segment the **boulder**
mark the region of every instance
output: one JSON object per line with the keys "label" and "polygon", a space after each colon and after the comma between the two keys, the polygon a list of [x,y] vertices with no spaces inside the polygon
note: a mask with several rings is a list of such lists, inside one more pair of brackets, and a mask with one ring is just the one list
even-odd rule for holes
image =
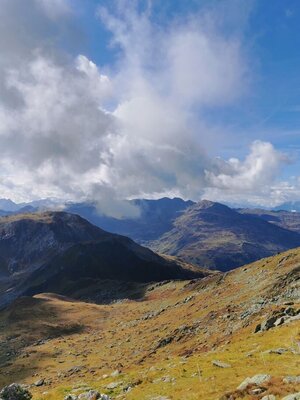
{"label": "boulder", "polygon": [[98,391],[94,390],[90,390],[90,391],[83,393],[78,396],[78,400],[98,400],[100,397],[100,393]]}
{"label": "boulder", "polygon": [[271,376],[266,374],[258,374],[252,377],[253,378],[248,377],[238,386],[237,390],[245,390],[250,384],[260,385],[267,382],[271,379]]}
{"label": "boulder", "polygon": [[212,363],[213,365],[218,367],[221,368],[230,368],[231,366],[230,364],[217,360],[213,360]]}
{"label": "boulder", "polygon": [[38,387],[39,386],[45,385],[44,384],[45,380],[43,379],[44,378],[40,379],[33,384]]}
{"label": "boulder", "polygon": [[285,320],[285,318],[283,317],[278,318],[275,322],[274,325],[275,326],[279,326],[283,324],[284,324]]}
{"label": "boulder", "polygon": [[110,390],[112,390],[122,385],[124,383],[121,381],[116,381],[118,382],[113,382],[107,385],[106,388]]}
{"label": "boulder", "polygon": [[261,326],[260,330],[262,331],[266,331],[274,327],[275,325],[276,320],[277,322],[278,317],[276,316],[271,316],[273,317],[269,318],[262,323]]}
{"label": "boulder", "polygon": [[104,394],[100,394],[98,391],[94,390],[90,390],[90,391],[82,393],[79,395],[70,394],[65,397],[64,400],[111,400],[111,399],[108,395]]}
{"label": "boulder", "polygon": [[300,392],[292,394],[291,394],[281,399],[283,400],[300,400]]}
{"label": "boulder", "polygon": [[20,385],[15,383],[12,384],[3,388],[0,393],[0,399],[3,400],[28,400],[32,399],[32,397],[31,393]]}
{"label": "boulder", "polygon": [[119,375],[120,375],[121,372],[118,370],[116,370],[111,373],[111,377],[115,377]]}
{"label": "boulder", "polygon": [[285,353],[290,351],[289,349],[283,348],[278,348],[276,349],[271,349],[267,351],[266,352],[266,353],[275,354],[281,355]]}
{"label": "boulder", "polygon": [[293,383],[300,384],[300,376],[287,376],[283,378],[283,382],[286,383]]}

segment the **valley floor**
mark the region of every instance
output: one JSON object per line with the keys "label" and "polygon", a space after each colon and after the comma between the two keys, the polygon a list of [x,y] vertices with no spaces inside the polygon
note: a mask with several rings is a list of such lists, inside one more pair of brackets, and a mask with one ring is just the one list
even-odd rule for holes
{"label": "valley floor", "polygon": [[[44,294],[20,299],[0,314],[0,387],[15,381],[28,384],[35,400],[62,400],[69,393],[80,393],[89,388],[94,388],[109,395],[114,399],[142,400],[159,399],[211,400],[222,399],[259,399],[271,393],[279,400],[286,395],[300,391],[300,382],[293,378],[300,373],[300,303],[299,298],[300,250],[296,249],[252,264],[226,274],[217,274],[198,280],[179,282],[172,281],[145,286],[143,298],[135,300],[120,300],[112,304],[100,305],[66,298],[52,294]],[[243,380],[258,374],[269,374],[270,378],[261,386],[261,393],[255,392],[256,386],[251,385],[244,390],[236,390]]]}

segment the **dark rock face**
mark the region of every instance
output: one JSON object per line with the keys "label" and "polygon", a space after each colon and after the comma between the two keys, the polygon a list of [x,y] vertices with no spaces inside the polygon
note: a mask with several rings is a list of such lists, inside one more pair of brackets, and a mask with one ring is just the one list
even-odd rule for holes
{"label": "dark rock face", "polygon": [[286,323],[296,319],[300,319],[300,309],[297,309],[292,307],[288,307],[286,308],[282,308],[281,310],[277,310],[273,312],[270,316],[261,323],[257,325],[255,329],[255,333],[268,330]]}
{"label": "dark rock face", "polygon": [[48,212],[44,213],[32,214],[5,217],[0,220],[0,306],[8,304],[17,297],[24,294],[33,294],[50,290],[56,293],[64,294],[68,285],[83,279],[90,279],[94,280],[105,279],[135,282],[143,282],[160,281],[168,279],[187,279],[206,276],[205,272],[173,260],[169,260],[154,253],[150,250],[140,246],[128,238],[106,232],[88,222],[79,216],[62,212]]}
{"label": "dark rock face", "polygon": [[7,276],[22,273],[29,269],[34,269],[39,266],[52,255],[62,251],[75,243],[91,240],[96,240],[100,238],[104,235],[104,231],[90,224],[79,216],[60,212],[49,212],[41,214],[13,216],[0,219],[0,274]]}

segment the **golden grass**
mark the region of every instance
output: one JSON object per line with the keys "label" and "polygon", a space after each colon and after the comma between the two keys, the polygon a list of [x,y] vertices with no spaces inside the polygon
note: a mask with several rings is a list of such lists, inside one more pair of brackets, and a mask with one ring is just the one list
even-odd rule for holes
{"label": "golden grass", "polygon": [[[299,320],[259,333],[254,333],[255,326],[273,310],[282,307],[276,304],[268,304],[248,318],[241,319],[242,314],[263,298],[272,298],[276,291],[276,285],[284,280],[288,273],[294,270],[300,262],[300,250],[295,250],[261,261],[229,273],[224,277],[218,274],[195,282],[172,282],[162,285],[150,285],[143,301],[128,300],[108,305],[98,305],[72,301],[53,295],[39,295],[32,299],[22,299],[0,315],[0,362],[5,360],[7,350],[16,352],[5,366],[0,368],[0,386],[17,381],[31,384],[41,378],[46,378],[46,385],[32,389],[34,400],[60,400],[74,388],[82,384],[121,399],[135,400],[150,399],[157,396],[166,396],[171,399],[199,400],[216,400],[229,391],[246,400],[263,397],[236,393],[236,388],[246,377],[261,373],[271,374],[273,378],[265,394],[272,393],[280,397],[286,394],[300,390],[299,385],[282,383],[282,376],[299,374],[300,368],[299,352],[300,332]],[[212,365],[214,359],[230,364],[231,368],[220,368]],[[268,353],[268,349],[287,348],[287,352],[280,354]],[[122,385],[112,390],[106,388],[108,383],[122,381]],[[172,337],[172,341],[164,347],[157,348],[159,341]],[[82,370],[72,374],[68,371],[75,366],[81,366]],[[120,369],[121,375],[114,377],[109,376],[116,369]],[[46,342],[37,346],[32,345],[38,340],[48,338]],[[122,391],[125,385],[132,386],[132,390],[127,392]],[[281,262],[288,255],[287,259]]]}

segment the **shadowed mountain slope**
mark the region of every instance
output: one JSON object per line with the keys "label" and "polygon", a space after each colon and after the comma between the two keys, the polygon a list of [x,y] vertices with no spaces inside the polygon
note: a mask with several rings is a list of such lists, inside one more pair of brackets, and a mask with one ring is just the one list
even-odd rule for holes
{"label": "shadowed mountain slope", "polygon": [[37,293],[42,290],[50,290],[56,292],[63,293],[70,282],[77,282],[81,279],[106,279],[138,282],[161,281],[167,279],[185,279],[204,276],[209,273],[176,260],[160,256],[148,249],[144,248],[125,237],[108,233],[93,225],[79,216],[61,212],[47,212],[35,214],[19,215],[0,218],[0,251],[1,257],[0,272],[0,305],[4,305],[24,293]]}

